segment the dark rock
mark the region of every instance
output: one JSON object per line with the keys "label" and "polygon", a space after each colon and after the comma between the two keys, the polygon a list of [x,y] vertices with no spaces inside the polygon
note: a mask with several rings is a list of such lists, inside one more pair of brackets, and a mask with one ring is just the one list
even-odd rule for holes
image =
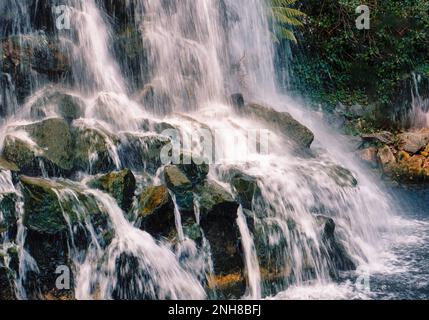
{"label": "dark rock", "polygon": [[182,153],[180,159],[180,164],[177,165],[179,169],[183,172],[192,183],[194,185],[200,184],[206,179],[209,172],[209,167],[208,162],[201,158],[190,154]]}
{"label": "dark rock", "polygon": [[258,184],[257,178],[248,175],[240,172],[236,172],[231,179],[231,184],[234,188],[234,189],[238,196],[238,200],[242,206],[246,209],[252,209],[252,203],[255,196],[260,194],[260,190]]}
{"label": "dark rock", "polygon": [[17,298],[15,292],[15,286],[13,280],[13,275],[11,270],[6,267],[0,262],[0,301],[11,300],[17,300]]}
{"label": "dark rock", "polygon": [[129,133],[125,133],[121,138],[121,143],[118,149],[118,152],[123,166],[127,167],[139,172],[143,171],[155,174],[158,169],[163,165],[161,162],[161,150],[171,142],[169,138],[160,135],[152,134],[138,135]]}
{"label": "dark rock", "polygon": [[144,86],[144,89],[138,94],[137,100],[144,106],[146,110],[156,115],[163,116],[172,113],[173,109],[173,103],[172,99],[161,85],[160,83],[152,83]]}
{"label": "dark rock", "polygon": [[10,238],[14,238],[15,234],[16,236],[17,224],[16,205],[17,195],[14,193],[0,193],[0,215],[4,219],[0,219],[0,239],[2,234],[8,235]]}
{"label": "dark rock", "polygon": [[48,89],[42,97],[36,100],[30,108],[30,113],[33,118],[44,118],[49,115],[53,113],[65,119],[69,123],[84,116],[85,103],[81,98],[59,91],[52,89]]}
{"label": "dark rock", "polygon": [[164,178],[167,186],[175,195],[177,204],[180,210],[187,211],[192,211],[194,206],[193,201],[193,191],[192,193],[193,184],[184,173],[176,166],[166,166],[164,169]]}
{"label": "dark rock", "polygon": [[24,37],[16,36],[10,37],[0,42],[0,57],[2,57],[2,62],[0,71],[10,75],[15,86],[16,95],[19,103],[23,103],[25,99],[36,89],[35,86],[37,78],[42,83],[47,81],[58,82],[71,74],[71,69],[68,59],[59,48],[58,41],[55,37],[47,37],[42,32],[30,34]]}
{"label": "dark rock", "polygon": [[362,140],[365,142],[379,143],[386,144],[391,144],[394,142],[394,138],[393,134],[387,131],[381,131],[383,132],[379,132],[371,134],[365,134],[361,135]]}
{"label": "dark rock", "polygon": [[[76,226],[87,217],[94,225],[95,230],[101,228],[106,229],[108,225],[108,215],[100,211],[100,209],[95,199],[71,183],[64,181],[56,181],[22,176],[20,179],[23,187],[24,205],[24,216],[23,223],[31,231],[44,235],[54,235],[68,231],[70,226]],[[71,198],[60,194],[73,194]],[[77,210],[75,206],[80,206],[82,210]]]}
{"label": "dark rock", "polygon": [[342,244],[337,238],[335,233],[336,225],[333,219],[325,216],[316,216],[317,223],[321,228],[321,232],[322,240],[325,245],[327,252],[326,252],[328,261],[330,261],[330,271],[332,276],[338,277],[338,271],[348,271],[356,269],[356,265]]}
{"label": "dark rock", "polygon": [[243,95],[241,93],[238,93],[231,95],[230,100],[231,98],[231,102],[234,107],[240,109],[244,108],[245,104],[245,101]]}
{"label": "dark rock", "polygon": [[118,172],[114,172],[104,175],[89,182],[89,186],[103,191],[109,193],[117,202],[120,208],[127,212],[131,208],[136,187],[136,180],[133,174],[130,170],[126,169]]}
{"label": "dark rock", "polygon": [[106,173],[117,169],[117,160],[115,156],[113,148],[116,148],[119,144],[119,138],[100,127],[93,128],[78,124],[74,128],[73,134],[75,139],[74,166],[75,170],[79,170],[87,172],[91,174]]}
{"label": "dark rock", "polygon": [[169,238],[176,230],[174,208],[174,204],[168,190],[165,186],[147,187],[140,195],[138,198],[138,216],[141,221],[140,227],[149,233],[153,236]]}
{"label": "dark rock", "polygon": [[244,280],[244,268],[243,259],[241,251],[241,243],[240,234],[237,222],[239,204],[235,202],[232,196],[218,184],[213,182],[206,182],[196,189],[200,211],[200,224],[209,243],[212,251],[213,268],[215,278],[220,279],[233,276],[236,281],[232,281],[225,288],[217,287],[225,297],[241,297],[244,293],[245,286],[243,282]]}
{"label": "dark rock", "polygon": [[358,184],[358,182],[351,172],[347,169],[343,167],[339,166],[333,166],[328,169],[328,174],[339,186],[344,187],[356,187]]}
{"label": "dark rock", "polygon": [[314,139],[314,134],[307,128],[293,118],[289,113],[283,112],[279,112],[271,108],[256,104],[248,104],[244,107],[236,111],[240,114],[252,117],[265,123],[269,127],[278,131],[290,139],[295,146],[306,149],[310,147]]}
{"label": "dark rock", "polygon": [[[52,176],[69,174],[73,167],[73,139],[67,123],[61,119],[52,118],[43,121],[28,125],[17,127],[16,130],[22,130],[28,133],[31,138],[38,146],[31,146],[25,141],[10,135],[6,136],[4,145],[3,154],[5,159],[16,164],[22,173],[32,176],[37,176],[42,174],[44,170]],[[40,168],[42,163],[45,168]]]}

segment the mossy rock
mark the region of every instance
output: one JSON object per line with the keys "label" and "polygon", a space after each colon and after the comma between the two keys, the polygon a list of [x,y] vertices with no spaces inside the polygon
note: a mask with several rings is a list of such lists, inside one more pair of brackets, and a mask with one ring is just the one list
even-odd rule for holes
{"label": "mossy rock", "polygon": [[[81,214],[86,214],[90,216],[90,221],[97,227],[107,225],[107,214],[100,211],[95,199],[71,183],[63,181],[55,181],[37,178],[22,176],[20,180],[23,187],[24,203],[24,215],[23,224],[30,230],[40,234],[53,235],[68,231],[70,226],[78,225],[86,217]],[[67,197],[60,198],[64,192],[73,195],[69,200]],[[80,204],[85,210],[77,210],[75,205]]]}
{"label": "mossy rock", "polygon": [[141,222],[141,229],[146,231],[153,236],[158,236],[168,237],[176,227],[175,223],[174,204],[168,190],[165,186],[153,186],[145,189],[138,197],[138,216]]}
{"label": "mossy rock", "polygon": [[42,171],[40,165],[41,161],[49,175],[56,175],[69,174],[73,167],[73,139],[67,123],[63,120],[58,118],[51,118],[43,121],[28,125],[16,127],[16,130],[22,130],[27,133],[37,146],[33,146],[26,142],[16,137],[8,135],[5,139],[3,153],[4,157],[7,161],[15,163],[23,174],[35,176],[41,175]]}
{"label": "mossy rock", "polygon": [[131,170],[127,169],[117,172],[112,172],[97,178],[89,182],[89,186],[92,188],[98,189],[108,193],[116,200],[120,208],[124,210],[125,212],[129,211],[132,205],[134,195],[136,188],[136,180],[134,175]]}
{"label": "mossy rock", "polygon": [[17,298],[15,294],[15,288],[13,280],[13,275],[12,271],[4,266],[0,265],[0,301],[9,300],[17,300]]}
{"label": "mossy rock", "polygon": [[192,183],[185,174],[178,166],[166,166],[164,169],[164,179],[167,186],[174,194],[176,197],[176,202],[178,206],[181,211],[193,211],[194,207],[194,202],[193,185]]}
{"label": "mossy rock", "polygon": [[44,118],[48,116],[53,113],[65,119],[69,123],[84,116],[85,103],[82,99],[76,96],[63,92],[53,89],[49,88],[46,92],[41,98],[37,99],[34,103],[30,108],[30,113],[33,118]]}
{"label": "mossy rock", "polygon": [[121,137],[120,145],[118,149],[119,155],[124,166],[132,169],[138,172],[148,172],[154,175],[158,169],[163,165],[161,162],[161,152],[164,147],[171,143],[170,139],[164,136],[156,134],[145,134],[141,135],[129,133],[125,133]]}
{"label": "mossy rock", "polygon": [[251,176],[241,172],[236,171],[231,178],[231,184],[238,196],[238,200],[242,206],[246,209],[251,209],[253,200],[255,196],[260,195],[260,191],[257,178]]}
{"label": "mossy rock", "polygon": [[195,193],[198,198],[198,202],[200,207],[200,225],[211,247],[214,272],[215,277],[225,276],[231,274],[244,274],[244,267],[241,249],[241,241],[240,234],[237,222],[239,204],[235,201],[230,193],[221,186],[214,182],[208,181],[196,188]]}
{"label": "mossy rock", "polygon": [[116,148],[119,144],[119,138],[100,127],[101,128],[91,128],[79,123],[73,127],[73,133],[75,142],[74,165],[75,170],[79,170],[87,172],[91,174],[106,173],[117,169],[117,165],[113,155],[112,147]]}
{"label": "mossy rock", "polygon": [[280,112],[268,107],[257,104],[251,103],[239,108],[235,107],[239,114],[264,122],[268,127],[278,131],[288,138],[293,144],[299,148],[308,149],[314,140],[314,134],[306,127],[296,120],[287,112]]}
{"label": "mossy rock", "polygon": [[17,195],[14,193],[0,193],[0,211],[3,217],[0,221],[0,235],[4,233],[10,234],[8,235],[13,238],[13,236],[16,232],[17,224],[16,207],[16,203]]}

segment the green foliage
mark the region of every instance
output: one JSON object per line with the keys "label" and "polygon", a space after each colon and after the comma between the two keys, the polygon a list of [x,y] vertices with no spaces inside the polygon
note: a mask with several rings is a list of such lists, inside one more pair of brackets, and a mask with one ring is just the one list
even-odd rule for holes
{"label": "green foliage", "polygon": [[[298,86],[308,92],[311,98],[328,106],[340,102],[349,105],[357,103],[365,105],[374,105],[386,116],[386,111],[392,113],[410,94],[410,86],[412,71],[429,76],[429,0],[371,0],[367,1],[353,0],[301,0],[299,9],[306,14],[302,45],[295,52],[295,60],[292,67],[296,79],[300,79]],[[370,30],[357,30],[355,23],[357,16],[355,10],[361,3],[370,7],[371,21]]]}
{"label": "green foliage", "polygon": [[271,16],[274,22],[275,26],[275,37],[277,40],[282,39],[291,40],[289,41],[297,42],[297,40],[292,29],[294,27],[299,27],[303,25],[301,18],[305,15],[297,9],[290,7],[298,1],[296,0],[269,0],[271,5]]}

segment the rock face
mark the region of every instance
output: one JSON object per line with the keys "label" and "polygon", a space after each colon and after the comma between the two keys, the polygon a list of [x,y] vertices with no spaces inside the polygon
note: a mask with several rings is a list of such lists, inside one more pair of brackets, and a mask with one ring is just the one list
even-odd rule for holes
{"label": "rock face", "polygon": [[333,277],[338,277],[338,271],[348,271],[356,269],[356,265],[348,254],[344,247],[341,243],[337,238],[335,233],[336,225],[333,219],[325,216],[317,216],[316,220],[321,229],[322,240],[327,248],[326,257],[329,262],[330,260],[330,272]]}
{"label": "rock face", "polygon": [[244,266],[241,248],[240,234],[237,222],[237,212],[239,205],[228,192],[224,190],[221,186],[213,182],[207,182],[197,188],[197,192],[200,209],[200,224],[211,247],[215,279],[221,279],[225,277],[232,277],[237,280],[226,284],[218,283],[221,287],[216,289],[222,289],[221,293],[227,297],[239,297],[243,295],[245,289],[244,276]]}
{"label": "rock face", "polygon": [[16,193],[0,193],[0,240],[2,235],[7,235],[8,237],[13,239],[16,234],[17,228],[16,202],[17,198]]}
{"label": "rock face", "polygon": [[130,170],[126,169],[119,172],[112,172],[108,174],[102,176],[91,181],[89,184],[91,188],[99,189],[110,194],[117,202],[120,208],[124,210],[125,212],[129,211],[132,205],[134,195],[136,188],[136,180],[133,174]]}
{"label": "rock face", "polygon": [[417,153],[427,146],[429,143],[429,129],[422,129],[422,130],[414,132],[408,132],[398,135],[400,145],[402,150],[413,154]]}
{"label": "rock face", "polygon": [[141,229],[156,237],[160,237],[171,238],[171,235],[175,233],[176,229],[174,210],[174,204],[168,190],[165,186],[147,187],[138,197],[138,216],[141,221],[140,225]]}
{"label": "rock face", "polygon": [[65,181],[55,181],[22,176],[21,181],[24,199],[24,215],[23,222],[27,229],[26,249],[36,261],[40,271],[37,275],[30,273],[27,285],[37,288],[42,295],[50,295],[57,297],[66,295],[73,297],[73,278],[70,290],[58,292],[55,282],[58,276],[55,272],[59,266],[71,267],[71,252],[68,248],[85,251],[89,244],[91,236],[84,226],[91,223],[98,242],[101,246],[106,246],[110,240],[109,234],[111,230],[107,214],[101,212],[96,200],[90,195],[80,190],[78,186]]}
{"label": "rock face", "polygon": [[33,87],[34,77],[43,80],[57,81],[64,78],[72,72],[67,58],[59,49],[57,40],[55,38],[47,37],[39,33],[34,33],[23,38],[17,36],[9,38],[0,42],[0,57],[2,57],[1,71],[11,76],[15,85],[18,102],[21,104],[34,88]]}
{"label": "rock face", "polygon": [[22,173],[32,176],[38,176],[42,175],[42,169],[39,163],[43,163],[45,171],[51,176],[67,174],[73,169],[73,139],[67,123],[61,119],[53,118],[25,126],[17,127],[16,130],[21,130],[28,134],[37,146],[31,145],[28,141],[22,140],[15,136],[8,135],[5,139],[3,154],[5,159],[16,164]]}
{"label": "rock face", "polygon": [[84,116],[85,104],[83,100],[78,97],[57,90],[47,89],[43,96],[36,100],[30,108],[30,112],[32,117],[38,119],[46,117],[54,114],[63,118],[69,123]]}
{"label": "rock face", "polygon": [[120,144],[118,151],[123,165],[137,171],[145,171],[154,174],[162,166],[160,154],[163,148],[170,143],[170,140],[166,137],[154,134],[137,135],[126,133],[121,138]]}
{"label": "rock face", "polygon": [[314,140],[314,134],[307,128],[293,118],[289,113],[283,112],[279,112],[271,108],[256,104],[248,104],[243,107],[235,109],[239,114],[252,117],[265,123],[269,127],[278,131],[291,140],[291,142],[300,148],[309,148]]}
{"label": "rock face", "polygon": [[106,173],[115,170],[117,167],[117,163],[120,159],[115,159],[115,152],[116,148],[119,143],[119,139],[115,136],[107,132],[101,128],[95,128],[87,127],[84,125],[79,125],[74,128],[75,146],[74,158],[75,164],[75,169],[91,173],[91,174]]}
{"label": "rock face", "polygon": [[260,195],[260,190],[258,184],[257,178],[248,175],[241,172],[237,172],[233,174],[231,180],[231,184],[234,188],[238,196],[238,200],[243,207],[243,208],[251,210],[252,208],[252,203],[255,197],[256,196]]}
{"label": "rock face", "polygon": [[[14,287],[12,271],[6,267],[0,262],[0,301],[15,300],[16,300],[15,289]],[[1,261],[1,257],[0,255],[0,259]]]}

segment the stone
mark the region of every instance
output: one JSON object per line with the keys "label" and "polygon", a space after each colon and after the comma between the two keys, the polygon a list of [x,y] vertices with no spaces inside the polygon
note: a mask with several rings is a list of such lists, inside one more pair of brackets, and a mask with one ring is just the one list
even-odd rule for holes
{"label": "stone", "polygon": [[61,117],[69,123],[77,119],[84,117],[85,105],[84,101],[80,98],[76,96],[57,90],[54,88],[47,88],[41,97],[32,104],[30,108],[30,112],[32,117],[37,119],[44,118],[53,114]]}
{"label": "stone", "polygon": [[161,116],[172,113],[173,109],[173,101],[167,92],[162,86],[160,82],[153,82],[145,85],[142,91],[138,94],[137,99],[145,108],[148,111],[156,115]]}
{"label": "stone", "polygon": [[141,221],[140,228],[153,236],[159,237],[160,236],[167,238],[176,231],[174,208],[174,204],[168,190],[165,186],[156,186],[147,188],[138,196],[138,217]]}
{"label": "stone", "polygon": [[[196,194],[200,209],[200,224],[205,236],[210,244],[212,254],[214,277],[222,277],[234,274],[240,275],[240,279],[244,279],[244,267],[241,246],[240,234],[237,222],[239,204],[234,200],[232,196],[217,183],[208,181],[196,189]],[[235,283],[233,287],[223,291],[223,295],[241,297],[244,292],[245,285],[242,283],[238,287]]]}
{"label": "stone", "polygon": [[297,147],[303,149],[309,149],[314,139],[314,134],[306,127],[297,121],[287,112],[280,112],[273,109],[258,104],[250,103],[245,106],[244,108],[236,109],[238,113],[244,116],[252,117],[263,122],[269,127],[278,131],[288,138]]}
{"label": "stone", "polygon": [[383,131],[379,132],[370,134],[365,134],[361,135],[362,140],[366,142],[378,143],[387,144],[391,144],[394,142],[394,138],[393,134],[387,131]]}
{"label": "stone", "polygon": [[408,132],[398,135],[400,149],[410,153],[415,154],[419,152],[429,144],[429,129],[421,129],[423,130],[412,132]]}
{"label": "stone", "polygon": [[75,140],[74,159],[74,169],[90,173],[91,174],[107,173],[116,170],[119,164],[119,158],[116,152],[116,149],[120,142],[118,137],[108,132],[103,128],[99,126],[93,127],[89,127],[82,123],[75,123],[73,130],[73,135]]}
{"label": "stone", "polygon": [[120,144],[118,151],[121,162],[123,166],[130,168],[138,172],[148,172],[154,175],[163,164],[161,161],[161,152],[165,146],[171,143],[170,138],[156,134],[145,134],[141,135],[129,133],[126,133],[120,136]]}
{"label": "stone", "polygon": [[164,179],[167,186],[175,195],[177,204],[180,210],[187,211],[193,211],[194,203],[194,196],[192,190],[193,186],[192,182],[188,178],[183,171],[181,171],[179,167],[175,166],[166,166],[164,169]]}
{"label": "stone", "polygon": [[359,151],[358,153],[359,157],[364,163],[373,168],[377,168],[378,164],[377,153],[378,153],[378,149],[374,147],[370,147]]}
{"label": "stone", "polygon": [[45,171],[49,176],[66,175],[70,174],[73,168],[73,139],[67,123],[63,120],[58,118],[53,118],[23,126],[16,127],[15,131],[25,131],[36,145],[32,145],[27,141],[21,140],[20,138],[10,135],[6,136],[3,151],[3,155],[6,160],[15,163],[19,168],[22,174],[33,176],[41,175]]}
{"label": "stone", "polygon": [[321,215],[316,217],[317,224],[321,227],[321,238],[324,243],[327,250],[327,259],[331,262],[330,265],[332,266],[330,272],[333,277],[338,278],[338,271],[349,271],[357,269],[355,264],[343,245],[337,238],[335,233],[336,229],[335,221],[331,218]]}
{"label": "stone", "polygon": [[127,212],[131,209],[136,188],[136,180],[134,175],[131,170],[127,169],[117,172],[113,172],[103,175],[100,177],[96,178],[89,182],[89,187],[101,190],[111,195],[117,202],[120,208],[126,212]]}
{"label": "stone", "polygon": [[396,164],[396,159],[390,147],[388,146],[384,146],[384,147],[378,150],[378,155],[377,153],[378,159],[378,160],[383,167]]}
{"label": "stone", "polygon": [[260,195],[260,191],[257,178],[253,177],[241,172],[236,172],[231,178],[231,184],[238,196],[238,200],[242,206],[246,209],[252,209],[252,203],[255,196]]}

